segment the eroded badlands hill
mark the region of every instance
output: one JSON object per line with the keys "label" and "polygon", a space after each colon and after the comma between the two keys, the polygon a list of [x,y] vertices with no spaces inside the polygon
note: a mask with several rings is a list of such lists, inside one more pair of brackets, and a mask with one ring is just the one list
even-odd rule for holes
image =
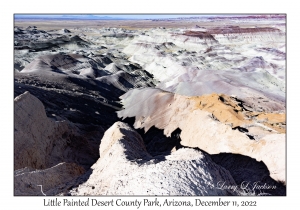
{"label": "eroded badlands hill", "polygon": [[[15,195],[101,195],[285,195],[286,119],[285,115],[286,87],[285,16],[267,16],[212,18],[189,20],[159,20],[113,22],[91,23],[62,23],[56,22],[57,27],[37,21],[38,26],[25,26],[27,21],[17,22],[14,31],[14,82],[15,108],[14,143]],[[262,191],[251,189],[228,190],[219,188],[217,183],[224,182],[238,187],[245,181],[252,184],[258,182],[273,187]]]}

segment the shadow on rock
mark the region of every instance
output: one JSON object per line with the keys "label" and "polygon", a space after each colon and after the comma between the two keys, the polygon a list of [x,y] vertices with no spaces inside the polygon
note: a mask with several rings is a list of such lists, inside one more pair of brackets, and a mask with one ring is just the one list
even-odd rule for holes
{"label": "shadow on rock", "polygon": [[219,154],[211,155],[212,160],[219,165],[223,167],[229,171],[236,182],[241,188],[247,188],[243,191],[247,194],[244,195],[248,195],[255,192],[255,195],[263,195],[282,196],[286,196],[286,187],[284,183],[276,181],[270,177],[270,173],[268,169],[265,164],[261,161],[259,162],[254,159],[244,155],[227,153],[223,153]]}
{"label": "shadow on rock", "polygon": [[[152,156],[163,156],[170,155],[172,151],[175,151],[183,147],[180,143],[181,139],[180,138],[181,129],[178,128],[172,132],[171,137],[167,137],[164,135],[164,131],[155,127],[152,127],[145,133],[143,129],[136,129],[136,130],[141,136],[143,140],[146,147],[148,153]],[[122,121],[128,123],[129,125],[133,127],[134,122],[136,118],[127,118]]]}

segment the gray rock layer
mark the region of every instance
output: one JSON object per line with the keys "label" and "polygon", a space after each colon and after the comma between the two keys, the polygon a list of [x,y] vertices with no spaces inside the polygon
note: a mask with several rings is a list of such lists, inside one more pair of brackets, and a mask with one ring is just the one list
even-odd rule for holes
{"label": "gray rock layer", "polygon": [[62,163],[44,170],[28,170],[28,168],[21,170],[17,173],[15,173],[14,182],[14,195],[31,195],[35,196],[42,195],[49,195],[48,191],[54,190],[59,191],[57,186],[68,182],[76,178],[84,173],[86,171],[81,167],[74,163]]}
{"label": "gray rock layer", "polygon": [[[68,125],[66,121],[51,121],[46,115],[43,104],[35,97],[28,92],[25,93],[15,98],[14,103],[14,142],[14,170],[26,167],[29,167],[37,169],[43,169],[50,166],[53,159],[59,159],[63,151],[67,144],[66,140],[61,137],[68,129]],[[52,160],[49,158],[50,154],[52,154]]]}
{"label": "gray rock layer", "polygon": [[73,195],[236,195],[237,192],[222,189],[218,189],[218,183],[225,182],[231,185],[236,185],[235,182],[228,171],[220,166],[214,163],[208,155],[194,149],[184,148],[165,156],[160,156],[152,157],[146,150],[142,139],[139,134],[126,124],[121,122],[116,122],[111,128],[106,131],[100,146],[100,158],[92,167],[93,171],[87,182],[81,185],[70,193]]}

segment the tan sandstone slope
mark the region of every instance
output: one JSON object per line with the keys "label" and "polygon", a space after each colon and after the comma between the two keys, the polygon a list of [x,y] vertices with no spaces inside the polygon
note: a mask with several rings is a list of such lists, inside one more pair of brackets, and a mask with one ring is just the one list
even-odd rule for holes
{"label": "tan sandstone slope", "polygon": [[[283,133],[285,125],[284,118],[284,114],[278,114],[277,124],[273,125],[271,120],[264,124],[262,118],[265,116],[272,116],[275,114],[263,113],[257,113],[254,111],[247,111],[242,102],[232,97],[216,94],[198,97],[189,97],[179,95],[153,88],[131,90],[121,97],[124,109],[118,112],[118,117],[135,117],[135,128],[144,128],[146,132],[152,126],[163,129],[166,136],[170,136],[172,132],[178,128],[182,130],[180,137],[182,145],[190,147],[197,147],[211,154],[228,153],[240,154],[251,157],[259,161],[263,161],[269,169],[271,177],[276,180],[285,181],[285,134]],[[281,129],[272,129],[277,127]]]}

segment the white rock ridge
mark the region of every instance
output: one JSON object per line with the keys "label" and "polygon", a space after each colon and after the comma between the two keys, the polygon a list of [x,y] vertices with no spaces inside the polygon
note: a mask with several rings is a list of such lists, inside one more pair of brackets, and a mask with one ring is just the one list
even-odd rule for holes
{"label": "white rock ridge", "polygon": [[228,171],[220,166],[214,163],[208,155],[194,149],[185,148],[177,150],[169,155],[152,157],[146,150],[142,139],[139,134],[126,124],[121,122],[116,122],[111,128],[106,131],[100,146],[100,158],[92,167],[93,171],[87,182],[79,186],[77,190],[72,190],[71,194],[76,195],[238,195],[235,191],[220,189],[217,186],[218,182],[225,182],[231,185],[236,185],[235,182]]}

